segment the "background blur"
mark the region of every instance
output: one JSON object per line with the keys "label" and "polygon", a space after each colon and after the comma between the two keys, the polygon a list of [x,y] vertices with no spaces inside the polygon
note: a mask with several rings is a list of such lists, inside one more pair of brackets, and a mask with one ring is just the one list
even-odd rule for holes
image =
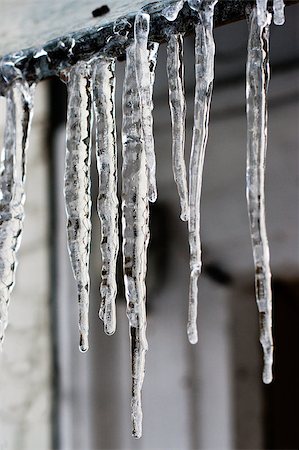
{"label": "background blur", "polygon": [[[148,350],[143,394],[144,430],[141,441],[132,440],[130,430],[130,370],[128,329],[119,263],[118,331],[111,338],[105,335],[97,313],[100,301],[98,290],[100,278],[99,223],[94,209],[91,266],[92,289],[90,319],[90,351],[80,355],[78,344],[76,295],[66,248],[65,216],[63,194],[66,88],[57,80],[39,83],[36,94],[36,105],[28,155],[26,216],[16,284],[10,305],[10,320],[3,352],[0,356],[0,448],[33,450],[168,449],[298,449],[298,383],[299,215],[298,203],[299,91],[299,6],[286,8],[286,23],[283,27],[271,26],[271,79],[269,93],[269,137],[266,182],[267,223],[273,276],[275,361],[273,383],[267,387],[261,382],[262,354],[258,339],[258,317],[254,293],[254,274],[245,195],[246,127],[245,102],[245,70],[248,30],[245,21],[215,29],[216,67],[209,136],[204,173],[202,204],[202,230],[204,271],[199,284],[199,343],[195,346],[188,344],[186,331],[189,272],[187,227],[179,218],[179,201],[171,170],[171,134],[166,72],[166,46],[161,44],[156,74],[154,119],[159,199],[151,209],[151,237],[148,268]],[[190,36],[184,40],[187,111],[186,161],[189,157],[193,117],[194,75],[194,40]],[[117,122],[120,153],[121,97],[124,63],[117,63]],[[5,116],[5,101],[0,97],[0,133],[2,138]],[[97,175],[93,164],[93,195],[97,195]]]}

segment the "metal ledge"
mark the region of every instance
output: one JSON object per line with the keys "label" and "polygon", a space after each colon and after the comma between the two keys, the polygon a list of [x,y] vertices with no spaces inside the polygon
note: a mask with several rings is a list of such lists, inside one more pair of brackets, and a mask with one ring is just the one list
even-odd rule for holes
{"label": "metal ledge", "polygon": [[[60,73],[80,60],[87,60],[96,54],[100,54],[122,58],[126,47],[133,38],[133,31],[134,15],[131,14],[108,25],[100,27],[87,28],[47,42],[42,49],[31,48],[7,55],[0,59],[0,95],[4,95],[8,86],[17,78],[24,78],[30,83],[37,82],[47,78],[59,75]],[[170,3],[163,3],[159,1],[143,8],[151,17],[149,40],[161,43],[167,41],[169,35],[175,33],[192,34],[198,19],[197,15],[186,2],[177,19],[173,22],[168,21],[161,15],[162,9]],[[215,26],[220,26],[244,19],[246,15],[246,10],[255,4],[255,0],[219,0],[215,8]],[[299,0],[286,0],[286,6],[297,4]]]}

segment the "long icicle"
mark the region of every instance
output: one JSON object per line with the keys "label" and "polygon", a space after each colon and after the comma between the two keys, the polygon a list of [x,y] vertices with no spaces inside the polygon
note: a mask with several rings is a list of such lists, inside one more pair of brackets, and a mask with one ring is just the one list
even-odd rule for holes
{"label": "long icicle", "polygon": [[5,330],[8,324],[8,309],[10,297],[15,281],[15,275],[17,264],[17,252],[21,243],[24,215],[25,192],[24,188],[26,173],[26,155],[28,144],[28,138],[30,130],[33,113],[33,98],[35,85],[30,86],[24,81],[16,81],[7,93],[6,100],[6,120],[4,138],[4,145],[1,162],[0,189],[0,347],[2,347]]}
{"label": "long icicle", "polygon": [[169,102],[171,115],[172,129],[172,162],[174,179],[177,185],[181,207],[181,219],[186,222],[189,217],[188,193],[185,161],[184,157],[186,105],[184,87],[184,75],[183,52],[183,39],[181,35],[171,35],[167,47],[167,67],[169,94]]}
{"label": "long icicle", "polygon": [[267,110],[266,99],[269,77],[269,25],[272,17],[268,13],[266,24],[263,28],[258,25],[256,8],[252,10],[250,21],[248,49],[246,93],[247,119],[247,149],[246,192],[255,270],[256,299],[260,318],[260,340],[264,353],[264,362],[263,379],[264,383],[270,383],[272,379],[273,346],[272,331],[272,305],[270,259],[265,220],[265,200],[264,185],[267,138]]}
{"label": "long icicle", "polygon": [[201,257],[200,216],[200,206],[204,158],[207,143],[210,106],[211,100],[214,75],[214,62],[215,46],[213,36],[213,20],[214,6],[218,0],[211,0],[205,3],[204,10],[199,10],[199,23],[196,27],[195,50],[195,73],[196,79],[194,109],[194,120],[189,172],[189,205],[190,209],[189,228],[190,264],[190,275],[189,304],[187,332],[190,343],[196,343],[198,339],[196,320],[197,319],[198,287],[197,285],[202,266]]}
{"label": "long icicle", "polygon": [[90,170],[91,151],[90,147],[91,137],[92,112],[91,105],[90,64],[83,62],[79,62],[70,70],[68,82],[68,100],[67,113],[66,136],[65,195],[67,218],[67,228],[68,248],[74,276],[77,283],[79,315],[79,324],[80,340],[79,347],[82,352],[88,351],[88,320],[90,284],[89,275],[89,264],[91,229]]}
{"label": "long icicle", "polygon": [[148,347],[146,337],[146,288],[145,283],[147,260],[147,249],[149,238],[149,222],[148,187],[145,147],[143,136],[142,118],[140,110],[140,98],[137,84],[136,69],[136,57],[134,42],[127,49],[127,53],[123,97],[123,114],[122,137],[123,145],[122,190],[123,255],[125,289],[131,344],[132,372],[132,397],[131,404],[132,426],[133,437],[140,438],[142,434],[142,416],[141,395],[145,366],[145,355]]}
{"label": "long icicle", "polygon": [[119,247],[118,224],[117,170],[117,155],[116,136],[115,113],[115,59],[97,58],[93,63],[93,100],[95,116],[96,150],[97,165],[99,180],[99,192],[97,202],[97,210],[101,225],[101,242],[100,246],[102,258],[102,277],[100,289],[101,297],[101,304],[99,314],[104,323],[104,329],[106,334],[110,335],[114,333],[116,329],[116,307],[115,302],[117,293],[116,274],[116,266]]}
{"label": "long icicle", "polygon": [[135,50],[136,56],[135,58],[136,64],[137,84],[140,98],[140,106],[142,118],[142,130],[144,138],[146,155],[147,172],[149,188],[149,201],[155,202],[157,198],[156,175],[156,162],[154,146],[152,108],[153,110],[152,95],[152,84],[153,78],[151,75],[149,64],[148,39],[150,19],[149,14],[141,12],[136,15],[134,25]]}

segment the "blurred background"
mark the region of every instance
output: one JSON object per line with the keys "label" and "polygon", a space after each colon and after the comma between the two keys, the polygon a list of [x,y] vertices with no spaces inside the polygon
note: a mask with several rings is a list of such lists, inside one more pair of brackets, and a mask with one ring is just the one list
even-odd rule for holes
{"label": "blurred background", "polygon": [[[270,46],[271,78],[269,93],[269,136],[266,179],[266,213],[273,279],[273,326],[275,347],[274,382],[266,387],[261,381],[262,354],[258,338],[258,318],[254,292],[254,272],[245,196],[246,131],[245,92],[245,71],[248,31],[245,21],[215,29],[216,52],[215,83],[204,173],[202,205],[203,272],[199,284],[199,343],[193,346],[188,343],[186,332],[189,273],[187,227],[179,218],[179,201],[171,170],[171,133],[166,71],[166,45],[160,45],[154,96],[154,123],[157,164],[158,201],[151,208],[151,238],[148,257],[147,300],[149,350],[147,356],[143,396],[144,423],[142,440],[136,441],[130,435],[130,363],[128,330],[121,273],[121,259],[119,263],[119,293],[117,301],[117,332],[111,337],[105,336],[98,316],[100,271],[100,227],[94,206],[91,263],[90,350],[84,355],[78,351],[76,291],[66,248],[63,178],[65,148],[66,86],[56,79],[40,83],[36,90],[35,111],[28,155],[26,215],[16,283],[10,306],[10,319],[3,352],[0,356],[0,448],[41,450],[160,449],[298,449],[298,382],[299,205],[298,166],[299,130],[299,6],[286,7],[286,23],[283,27],[271,26]],[[194,82],[194,38],[188,37],[184,40],[187,110],[186,162],[189,158],[193,118]],[[117,62],[117,125],[119,161],[121,167],[121,96],[125,63]],[[0,97],[0,133],[2,139],[5,116],[5,100]],[[93,160],[93,193],[94,205],[97,193],[97,173]]]}

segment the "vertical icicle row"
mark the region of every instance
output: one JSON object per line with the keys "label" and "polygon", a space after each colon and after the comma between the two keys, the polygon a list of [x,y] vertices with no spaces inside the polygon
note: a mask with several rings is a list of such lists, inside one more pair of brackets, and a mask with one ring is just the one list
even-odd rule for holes
{"label": "vertical icicle row", "polygon": [[285,21],[284,11],[285,3],[284,5],[284,0],[273,0],[273,19],[275,24],[278,25],[283,25]]}
{"label": "vertical icicle row", "polygon": [[184,75],[183,52],[183,39],[181,35],[171,35],[167,47],[167,67],[169,94],[169,102],[171,115],[172,129],[172,162],[174,179],[177,185],[181,207],[181,219],[186,222],[189,217],[189,212],[188,195],[186,169],[184,157],[186,105],[184,87]]}
{"label": "vertical icicle row", "polygon": [[90,149],[91,137],[92,111],[91,106],[90,65],[84,62],[79,62],[70,70],[68,82],[68,99],[66,133],[65,192],[67,219],[67,233],[69,253],[74,276],[77,283],[79,315],[80,349],[83,353],[88,350],[88,320],[90,284],[89,275],[89,264],[91,229],[90,170],[91,153]]}
{"label": "vertical icicle row", "polygon": [[97,210],[101,225],[101,242],[100,246],[102,258],[102,278],[100,287],[101,299],[101,304],[99,314],[104,323],[104,329],[106,334],[110,335],[114,333],[116,328],[116,307],[115,302],[117,293],[116,276],[116,271],[117,257],[119,248],[118,225],[117,171],[117,157],[115,111],[115,59],[107,59],[97,58],[93,63],[93,97],[95,117],[96,149],[97,166],[99,179],[99,192],[97,202]]}
{"label": "vertical icicle row", "polygon": [[214,62],[215,46],[213,36],[213,20],[214,6],[218,0],[211,0],[205,3],[203,10],[199,10],[199,23],[196,27],[195,50],[195,73],[196,79],[194,109],[194,120],[192,142],[189,172],[189,204],[190,208],[189,229],[190,263],[190,275],[189,306],[187,332],[190,343],[196,343],[198,339],[196,321],[197,317],[198,289],[197,285],[202,266],[201,257],[200,218],[200,206],[204,158],[207,143],[210,106],[211,100],[214,75]]}
{"label": "vertical icicle row", "polygon": [[132,425],[132,433],[134,437],[140,438],[142,434],[142,420],[141,391],[144,377],[145,363],[145,355],[147,350],[146,329],[146,288],[145,283],[147,260],[147,249],[149,238],[149,215],[148,196],[147,163],[142,123],[141,104],[136,74],[136,56],[134,42],[127,50],[125,77],[123,91],[123,114],[122,137],[123,145],[122,190],[123,255],[125,291],[129,324],[131,344],[132,372],[132,399],[131,403]]}
{"label": "vertical icicle row", "polygon": [[260,318],[260,340],[264,353],[264,364],[263,379],[264,383],[270,383],[272,379],[273,346],[272,331],[272,308],[271,279],[269,249],[266,231],[265,216],[265,202],[264,185],[267,138],[267,110],[266,99],[269,77],[269,26],[271,19],[271,14],[267,15],[266,25],[262,27],[258,26],[257,13],[254,8],[251,15],[248,48],[246,93],[247,119],[247,166],[246,175],[247,187],[246,192],[255,270],[256,299]]}
{"label": "vertical icicle row", "polygon": [[155,202],[157,198],[156,175],[156,163],[154,146],[153,127],[152,108],[153,110],[152,95],[152,85],[153,77],[151,76],[149,64],[148,40],[150,16],[146,13],[141,12],[136,15],[134,24],[135,52],[135,59],[137,79],[137,84],[140,98],[140,102],[142,130],[145,146],[147,170],[149,189],[148,195],[151,202]]}
{"label": "vertical icicle row", "polygon": [[16,256],[21,242],[24,216],[25,191],[24,188],[26,173],[26,155],[28,144],[28,138],[30,130],[33,113],[33,98],[35,85],[30,86],[24,81],[16,81],[7,93],[6,100],[6,120],[4,138],[4,146],[1,161],[0,188],[0,348],[4,339],[4,335],[8,322],[8,308],[10,297],[15,281],[15,275],[17,264],[17,260]]}

